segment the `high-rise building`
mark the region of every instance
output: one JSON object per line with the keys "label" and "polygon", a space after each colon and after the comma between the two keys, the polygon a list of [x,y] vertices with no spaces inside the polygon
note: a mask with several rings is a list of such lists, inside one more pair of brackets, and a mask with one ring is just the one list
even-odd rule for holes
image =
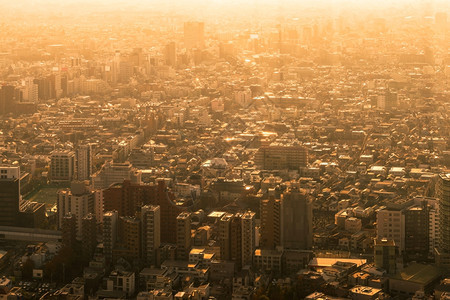
{"label": "high-rise building", "polygon": [[167,190],[165,181],[161,180],[156,184],[138,184],[127,181],[113,185],[103,191],[103,203],[105,211],[116,210],[120,216],[134,216],[140,209],[143,205],[156,205],[160,206],[161,214],[161,231],[160,235],[162,243],[176,243],[176,233],[177,217],[185,208],[174,201],[174,194]]}
{"label": "high-rise building", "polygon": [[247,211],[241,216],[242,226],[242,266],[250,265],[251,267],[253,260],[253,256],[255,248],[255,212]]}
{"label": "high-rise building", "polygon": [[157,251],[160,246],[161,239],[160,234],[160,222],[161,218],[160,213],[160,206],[146,205],[141,208],[141,213],[142,235],[143,235],[142,242],[142,250],[143,258],[146,263],[150,265],[156,265]]}
{"label": "high-rise building", "polygon": [[204,23],[202,22],[185,22],[184,25],[184,43],[186,48],[189,49],[196,48],[201,49],[205,46],[204,29]]}
{"label": "high-rise building", "polygon": [[71,213],[76,218],[77,230],[77,239],[81,240],[82,234],[82,219],[87,215],[91,213],[95,213],[95,195],[94,191],[89,190],[84,182],[71,182],[71,189],[64,189],[57,192],[58,223],[61,228],[62,224],[62,220],[67,213]]}
{"label": "high-rise building", "polygon": [[86,180],[90,180],[90,176],[92,175],[93,165],[93,158],[92,145],[90,144],[86,144],[84,145],[80,145],[76,151],[76,168],[77,180],[82,181]]}
{"label": "high-rise building", "polygon": [[218,240],[220,247],[220,256],[221,260],[231,260],[231,221],[233,217],[233,214],[224,214],[220,219],[218,222]]}
{"label": "high-rise building", "polygon": [[275,199],[275,195],[271,194],[268,199],[261,200],[260,205],[260,212],[261,226],[260,233],[261,237],[260,242],[260,247],[263,249],[274,249],[278,246],[282,246],[283,234],[282,228],[283,221],[282,217],[283,205],[282,199]]}
{"label": "high-rise building", "polygon": [[439,208],[439,228],[440,234],[439,242],[436,255],[436,260],[439,266],[450,267],[450,173],[439,175],[437,187],[436,194],[440,201]]}
{"label": "high-rise building", "polygon": [[385,239],[376,239],[374,247],[374,260],[376,268],[381,268],[385,270],[389,274],[396,274],[396,266],[398,254],[398,248],[393,240],[389,240],[384,238]]}
{"label": "high-rise building", "polygon": [[90,259],[94,252],[97,245],[97,222],[94,214],[89,214],[82,218],[81,228],[82,226],[82,234],[81,238],[82,246],[82,254],[85,259]]}
{"label": "high-rise building", "polygon": [[176,220],[177,221],[176,232],[177,257],[178,260],[189,260],[189,253],[191,249],[191,218],[190,213],[186,212],[181,212],[178,216]]}
{"label": "high-rise building", "polygon": [[295,187],[291,187],[282,195],[283,207],[282,211],[283,225],[282,229],[283,231],[283,247],[288,249],[303,250],[311,249],[313,237],[312,230],[312,205],[310,199],[309,199],[305,190]]}
{"label": "high-rise building", "polygon": [[62,244],[67,247],[72,248],[73,248],[76,243],[77,227],[77,221],[75,215],[69,212],[70,213],[65,214],[61,222],[62,240]]}
{"label": "high-rise building", "polygon": [[427,259],[429,251],[429,209],[425,201],[420,205],[415,205],[404,210],[404,214],[405,226],[405,240],[404,244],[405,254],[408,259]]}
{"label": "high-rise building", "polygon": [[75,153],[71,151],[65,150],[56,150],[51,153],[50,172],[50,178],[52,182],[69,182],[73,180],[75,172]]}
{"label": "high-rise building", "polygon": [[107,260],[111,262],[113,257],[113,250],[116,245],[118,234],[118,211],[109,211],[104,214],[103,219],[103,247],[104,247],[103,251],[105,256]]}
{"label": "high-rise building", "polygon": [[166,65],[168,65],[174,67],[175,67],[177,62],[176,57],[177,59],[176,47],[176,43],[174,42],[169,42],[165,47],[164,56]]}
{"label": "high-rise building", "polygon": [[21,197],[20,192],[20,168],[11,166],[0,166],[0,226],[14,226],[18,225],[18,221],[19,207]]}
{"label": "high-rise building", "polygon": [[135,217],[119,217],[118,238],[116,243],[116,247],[113,248],[113,261],[115,261],[119,258],[126,258],[129,262],[133,262],[142,258],[142,243],[141,226],[141,222],[139,218]]}

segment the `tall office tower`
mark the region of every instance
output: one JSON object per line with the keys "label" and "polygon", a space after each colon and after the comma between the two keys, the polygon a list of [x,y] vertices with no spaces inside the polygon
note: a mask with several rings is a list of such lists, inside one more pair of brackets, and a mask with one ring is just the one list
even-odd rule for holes
{"label": "tall office tower", "polygon": [[257,152],[255,156],[255,164],[260,166],[264,169],[268,170],[291,169],[298,169],[301,167],[306,167],[308,162],[308,152],[307,148],[295,141],[290,143],[274,142],[267,146],[261,146]]}
{"label": "tall office tower", "polygon": [[64,189],[57,192],[58,223],[61,228],[62,224],[62,220],[67,213],[71,213],[75,216],[77,225],[77,239],[80,240],[82,236],[82,226],[81,226],[83,217],[91,213],[95,213],[95,195],[94,191],[90,191],[84,182],[71,182],[71,189]]}
{"label": "tall office tower", "polygon": [[[275,199],[275,195],[271,194],[269,197],[269,199],[261,200],[260,205],[260,211],[261,227],[260,236],[261,234],[260,247],[263,249],[274,249],[278,246],[282,246],[283,234],[282,227],[283,221],[282,219],[283,203],[281,199]],[[273,188],[269,193],[274,193]]]}
{"label": "tall office tower", "polygon": [[107,211],[103,216],[103,244],[104,250],[103,248],[104,254],[106,259],[111,263],[113,255],[113,250],[116,245],[118,233],[118,211]]}
{"label": "tall office tower", "polygon": [[19,214],[19,207],[21,195],[20,194],[20,168],[11,166],[0,166],[0,226],[15,226],[19,224],[17,218]]}
{"label": "tall office tower", "polygon": [[310,200],[307,195],[305,190],[296,187],[292,187],[282,195],[283,207],[282,213],[283,223],[283,246],[288,249],[306,250],[311,249],[313,237],[312,232],[312,205]]}
{"label": "tall office tower", "polygon": [[176,59],[177,55],[176,50],[176,43],[174,42],[169,42],[165,47],[164,56],[166,65],[168,65],[174,67],[175,67],[177,62]]}
{"label": "tall office tower", "polygon": [[191,249],[191,217],[189,212],[183,212],[178,215],[177,219],[176,234],[177,256],[177,260],[189,260],[189,253]]}
{"label": "tall office tower", "polygon": [[438,265],[446,267],[450,267],[450,173],[439,175],[436,193],[437,197],[440,199],[439,210],[439,227],[440,235],[438,248],[436,252],[436,261]]}
{"label": "tall office tower", "polygon": [[398,248],[393,240],[389,240],[384,238],[382,239],[375,239],[374,250],[374,260],[376,268],[381,268],[387,271],[388,274],[396,274],[396,263],[398,255]]}
{"label": "tall office tower", "polygon": [[82,245],[82,254],[85,259],[89,260],[92,256],[96,248],[97,244],[97,224],[96,219],[94,214],[89,214],[82,218],[81,228],[82,226],[82,235],[81,239]]}
{"label": "tall office tower", "polygon": [[80,145],[76,151],[76,168],[77,180],[81,181],[88,180],[89,180],[91,175],[92,175],[93,163],[93,156],[92,145],[90,144],[86,144],[84,145]]}
{"label": "tall office tower", "polygon": [[119,217],[119,228],[117,244],[118,246],[113,249],[113,260],[115,261],[119,258],[124,258],[131,262],[141,259],[141,248],[142,244],[141,237],[141,222],[139,218],[133,217]]}
{"label": "tall office tower", "polygon": [[105,189],[109,187],[115,183],[120,183],[125,180],[129,180],[134,183],[141,183],[141,173],[128,162],[124,163],[115,163],[111,161],[106,161],[99,171],[92,175],[92,183],[94,189]]}
{"label": "tall office tower", "polygon": [[142,253],[144,261],[149,265],[156,265],[156,252],[160,245],[161,240],[160,233],[160,206],[146,205],[141,208],[142,239]]}
{"label": "tall office tower", "polygon": [[175,196],[168,190],[164,181],[160,180],[157,184],[138,184],[127,181],[113,185],[103,191],[103,203],[105,211],[113,210],[117,210],[120,216],[134,216],[139,209],[144,205],[156,205],[160,206],[161,214],[161,242],[175,244],[177,239],[176,234],[177,218],[180,213],[186,209],[182,206],[178,205],[174,202]]}
{"label": "tall office tower", "polygon": [[76,216],[69,212],[69,213],[65,214],[61,222],[62,240],[62,244],[67,247],[72,248],[73,248],[76,243],[77,227],[77,223]]}
{"label": "tall office tower", "polygon": [[52,182],[68,182],[72,181],[74,177],[75,167],[75,153],[71,151],[65,150],[56,150],[51,153],[50,172],[50,178]]}
{"label": "tall office tower", "polygon": [[200,49],[204,48],[205,44],[204,31],[204,23],[202,22],[185,22],[184,25],[184,43],[186,48],[189,49],[196,48]]}
{"label": "tall office tower", "polygon": [[250,265],[251,267],[253,260],[253,256],[255,249],[255,212],[248,211],[243,214],[241,218],[242,224],[242,266]]}
{"label": "tall office tower", "polygon": [[427,259],[429,251],[429,209],[425,201],[420,205],[416,205],[408,208],[404,210],[405,230],[405,255],[408,259],[419,260],[423,259]]}

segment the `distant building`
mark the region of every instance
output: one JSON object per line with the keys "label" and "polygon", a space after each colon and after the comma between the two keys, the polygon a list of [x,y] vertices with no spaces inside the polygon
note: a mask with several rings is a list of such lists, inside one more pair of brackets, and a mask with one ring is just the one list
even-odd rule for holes
{"label": "distant building", "polygon": [[196,48],[201,49],[205,46],[204,27],[204,23],[202,22],[185,22],[184,25],[184,43],[186,48],[189,49]]}
{"label": "distant building", "polygon": [[283,207],[283,199],[275,199],[275,195],[270,195],[269,199],[261,200],[260,205],[260,209],[261,229],[260,233],[261,237],[260,242],[260,247],[263,249],[274,249],[278,246],[281,246],[283,239],[283,227],[282,225],[283,221],[282,217]]}
{"label": "distant building", "polygon": [[4,166],[0,166],[0,226],[16,226],[18,222],[19,206],[20,201],[21,197],[20,192],[20,167]]}
{"label": "distant building", "polygon": [[436,258],[438,265],[446,267],[450,267],[450,173],[445,174],[441,174],[438,179],[437,191],[436,192],[437,196],[440,200],[439,209],[439,227],[440,235]]}
{"label": "distant building", "polygon": [[134,183],[141,183],[141,173],[137,170],[128,162],[124,163],[115,163],[111,161],[107,161],[102,167],[99,171],[92,175],[92,184],[94,189],[106,189],[111,185],[115,183],[120,183],[125,180],[129,180]]}
{"label": "distant building", "polygon": [[306,167],[308,162],[308,152],[307,148],[297,143],[287,143],[275,142],[267,146],[261,146],[255,156],[255,164],[260,166],[264,169],[269,170],[292,169],[298,169],[302,167]]}
{"label": "distant building", "polygon": [[376,239],[374,247],[374,261],[376,267],[384,269],[387,273],[391,274],[395,274],[397,269],[396,265],[397,263],[397,258],[399,254],[398,248],[393,240],[383,239]]}
{"label": "distant building", "polygon": [[152,265],[156,265],[157,251],[160,246],[161,240],[161,231],[160,227],[161,217],[161,211],[159,206],[150,205],[146,205],[141,208],[141,219],[142,223],[143,243],[142,248],[144,261],[148,264]]}
{"label": "distant building", "polygon": [[191,220],[190,213],[186,212],[183,212],[178,215],[177,220],[176,232],[177,258],[179,260],[188,260],[192,242],[191,239]]}
{"label": "distant building", "polygon": [[93,170],[93,156],[92,145],[90,144],[86,144],[84,145],[80,145],[76,151],[76,168],[77,180],[82,181],[86,180],[90,180]]}
{"label": "distant building", "polygon": [[58,223],[61,229],[62,224],[62,220],[67,213],[72,213],[76,219],[77,229],[77,239],[81,240],[82,232],[82,219],[87,215],[91,213],[95,214],[95,192],[88,189],[84,182],[71,182],[71,189],[64,189],[57,192]]}
{"label": "distant building", "polygon": [[283,209],[282,213],[283,223],[283,247],[289,249],[306,250],[311,249],[313,237],[312,232],[313,231],[312,224],[312,205],[310,200],[307,195],[305,190],[296,187],[292,187],[283,194]]}
{"label": "distant building", "polygon": [[50,172],[50,180],[53,182],[69,182],[73,180],[75,172],[75,153],[71,151],[65,150],[56,150],[51,153]]}
{"label": "distant building", "polygon": [[253,256],[255,248],[255,212],[248,211],[243,214],[241,218],[242,226],[242,267],[247,265],[251,266],[253,262]]}

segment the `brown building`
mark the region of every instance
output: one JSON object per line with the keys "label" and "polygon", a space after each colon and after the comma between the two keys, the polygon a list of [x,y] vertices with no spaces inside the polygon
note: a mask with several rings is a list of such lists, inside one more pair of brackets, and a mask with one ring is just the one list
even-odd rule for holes
{"label": "brown building", "polygon": [[67,247],[72,248],[73,248],[76,243],[77,229],[77,222],[76,217],[73,213],[68,213],[63,217],[61,229],[62,233],[62,244]]}
{"label": "brown building", "polygon": [[161,220],[161,242],[166,243],[176,243],[176,231],[172,229],[177,227],[177,216],[187,208],[179,205],[174,201],[174,197],[172,193],[168,191],[164,181],[160,181],[156,184],[139,184],[128,181],[124,181],[123,183],[115,184],[104,190],[104,210],[109,211],[116,210],[120,216],[135,216],[142,206],[147,205],[156,205],[160,206]]}
{"label": "brown building", "polygon": [[268,170],[291,169],[298,169],[301,167],[306,167],[308,162],[308,153],[307,148],[295,142],[287,144],[275,142],[267,146],[261,146],[255,156],[255,164],[260,166],[264,169]]}
{"label": "brown building", "polygon": [[136,259],[140,259],[142,254],[141,247],[141,223],[139,219],[134,217],[120,217],[118,224],[118,239],[116,242],[115,248],[113,250],[113,260],[115,261],[119,258],[125,258],[131,262]]}
{"label": "brown building", "polygon": [[186,212],[182,212],[177,218],[177,224],[176,229],[177,235],[177,239],[176,243],[177,247],[177,260],[189,260],[189,253],[191,249],[191,218],[190,213]]}
{"label": "brown building", "polygon": [[93,254],[95,249],[97,245],[97,225],[95,217],[93,214],[87,214],[82,220],[82,239],[81,237],[82,245],[82,253],[84,258],[90,259]]}
{"label": "brown building", "polygon": [[282,240],[283,239],[282,234],[282,199],[275,199],[275,195],[270,195],[269,199],[261,200],[260,205],[260,212],[261,226],[260,235],[261,233],[260,247],[263,249],[274,249],[278,246],[281,246]]}

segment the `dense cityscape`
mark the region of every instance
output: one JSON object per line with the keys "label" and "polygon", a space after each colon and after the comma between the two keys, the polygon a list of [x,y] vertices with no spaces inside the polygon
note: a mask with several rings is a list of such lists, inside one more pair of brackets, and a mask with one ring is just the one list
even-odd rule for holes
{"label": "dense cityscape", "polygon": [[281,0],[243,3],[219,0],[126,2],[26,0],[0,4],[0,299],[94,300],[99,299],[173,300],[354,299],[450,299],[450,5],[444,1],[417,1],[412,5],[379,1],[379,5],[342,0],[298,3]]}

